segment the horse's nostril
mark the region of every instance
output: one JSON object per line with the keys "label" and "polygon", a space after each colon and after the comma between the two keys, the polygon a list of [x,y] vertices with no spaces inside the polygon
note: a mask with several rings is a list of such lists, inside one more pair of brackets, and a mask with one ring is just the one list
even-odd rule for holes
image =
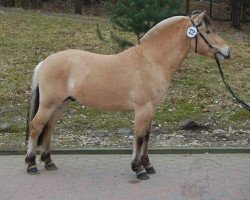
{"label": "horse's nostril", "polygon": [[231,55],[230,53],[230,49],[228,47],[228,52],[226,56],[224,57],[227,59],[229,59]]}
{"label": "horse's nostril", "polygon": [[219,52],[224,58],[225,59],[229,59],[230,57],[230,48],[226,47],[222,48],[219,50]]}
{"label": "horse's nostril", "polygon": [[229,59],[230,57],[230,52],[228,55],[224,55],[225,60],[226,59]]}

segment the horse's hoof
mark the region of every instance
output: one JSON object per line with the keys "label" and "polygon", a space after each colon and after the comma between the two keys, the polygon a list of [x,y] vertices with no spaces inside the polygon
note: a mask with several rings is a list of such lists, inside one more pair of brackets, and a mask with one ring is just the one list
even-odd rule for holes
{"label": "horse's hoof", "polygon": [[40,174],[36,166],[32,166],[27,168],[27,173],[31,175],[36,175]]}
{"label": "horse's hoof", "polygon": [[148,180],[150,178],[148,174],[146,173],[148,172],[142,172],[137,174],[137,179],[142,180]]}
{"label": "horse's hoof", "polygon": [[45,164],[45,169],[49,171],[57,170],[58,169],[54,163],[52,162],[53,163]]}
{"label": "horse's hoof", "polygon": [[148,174],[156,174],[156,172],[154,168],[153,167],[150,167],[145,169],[147,173]]}

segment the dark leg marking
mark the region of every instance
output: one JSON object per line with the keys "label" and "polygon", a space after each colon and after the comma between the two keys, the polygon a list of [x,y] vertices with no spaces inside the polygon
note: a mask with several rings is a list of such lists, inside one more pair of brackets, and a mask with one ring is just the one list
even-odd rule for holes
{"label": "dark leg marking", "polygon": [[135,172],[139,171],[137,170],[140,169],[141,165],[141,163],[138,158],[136,159],[134,159],[131,163],[131,167],[134,172]]}
{"label": "dark leg marking", "polygon": [[145,136],[145,141],[148,142],[149,141],[149,137],[150,133],[148,130],[147,133]]}
{"label": "dark leg marking", "polygon": [[142,166],[147,166],[151,163],[149,163],[149,159],[147,154],[143,154],[141,157],[141,163],[144,165]]}
{"label": "dark leg marking", "polygon": [[136,172],[136,175],[139,180],[145,180],[149,179],[149,177],[147,173],[143,167],[141,162],[139,158],[140,150],[143,143],[144,138],[142,137],[137,137],[136,142],[137,148],[136,146],[137,151],[136,154],[137,154],[134,159],[131,163],[131,167],[134,172]]}
{"label": "dark leg marking", "polygon": [[36,166],[36,155],[34,154],[30,154],[26,156],[25,161],[28,165],[27,169],[27,173],[31,175],[35,175],[39,174],[39,172]]}
{"label": "dark leg marking", "polygon": [[[152,165],[151,164],[149,160],[148,154],[147,151],[142,153],[144,154],[142,155],[141,156],[141,162],[143,165],[148,175],[149,174],[156,174],[156,172]],[[146,136],[145,134],[145,138],[144,142],[146,143],[145,145],[147,146],[149,139],[150,132],[148,130]]]}
{"label": "dark leg marking", "polygon": [[46,170],[51,171],[53,170],[57,170],[57,167],[56,166],[53,162],[51,158],[50,153],[45,153],[44,151],[41,155],[41,162],[42,160],[45,164],[45,166]]}
{"label": "dark leg marking", "polygon": [[153,167],[150,163],[149,159],[147,154],[145,154],[141,156],[141,162],[143,165],[148,175],[149,174],[156,174],[156,172]]}
{"label": "dark leg marking", "polygon": [[142,165],[139,159],[139,154],[138,149],[140,149],[143,142],[143,137],[137,137],[136,139],[136,143],[137,147],[136,148],[137,150],[136,155],[134,159],[131,163],[131,167],[134,172],[137,172],[141,170],[142,166]]}
{"label": "dark leg marking", "polygon": [[143,142],[143,137],[138,137],[137,140],[137,146],[140,148],[142,146]]}

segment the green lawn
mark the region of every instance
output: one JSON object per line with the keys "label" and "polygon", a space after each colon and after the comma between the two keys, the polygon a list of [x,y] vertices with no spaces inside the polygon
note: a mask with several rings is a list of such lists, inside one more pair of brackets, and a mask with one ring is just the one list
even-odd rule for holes
{"label": "green lawn", "polygon": [[[27,110],[29,97],[32,73],[35,66],[42,60],[51,54],[66,49],[75,48],[98,53],[107,54],[117,53],[121,50],[105,43],[100,41],[96,35],[95,30],[96,23],[99,23],[104,35],[108,36],[111,26],[106,19],[95,17],[75,16],[63,14],[43,13],[32,11],[24,11],[20,9],[9,9],[0,11],[0,115],[0,131],[15,133],[17,138],[22,138],[25,131]],[[182,71],[178,72],[173,81],[166,99],[162,105],[158,108],[154,121],[173,130],[178,129],[180,122],[190,118],[205,122],[212,119],[214,128],[224,128],[230,126],[245,129],[250,129],[250,113],[241,108],[234,102],[223,84],[214,60],[194,55],[190,55],[183,65]],[[244,27],[244,31],[240,32],[231,29],[223,30],[223,26],[216,24],[219,28],[218,32],[230,44],[232,51],[232,59],[222,63],[226,76],[236,92],[245,100],[250,100],[250,38],[249,34],[250,30],[249,25]],[[57,132],[63,128],[79,131],[83,129],[106,129],[111,130],[123,127],[131,127],[133,118],[132,113],[119,113],[101,112],[88,108],[82,108],[76,103],[72,103],[66,111],[58,126]],[[123,37],[130,38],[133,42],[137,39],[128,33],[123,33]]]}

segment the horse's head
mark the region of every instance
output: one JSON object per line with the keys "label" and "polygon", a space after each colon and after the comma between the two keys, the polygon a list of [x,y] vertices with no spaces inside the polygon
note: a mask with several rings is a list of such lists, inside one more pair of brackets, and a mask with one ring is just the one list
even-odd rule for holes
{"label": "horse's head", "polygon": [[192,30],[189,29],[187,33],[189,37],[193,38],[191,44],[192,48],[195,52],[204,56],[215,57],[215,54],[218,59],[222,60],[231,58],[230,57],[230,49],[226,42],[220,37],[217,34],[213,29],[211,25],[210,18],[206,15],[206,11],[202,12],[195,12],[190,16],[190,20],[192,24],[195,28]]}

